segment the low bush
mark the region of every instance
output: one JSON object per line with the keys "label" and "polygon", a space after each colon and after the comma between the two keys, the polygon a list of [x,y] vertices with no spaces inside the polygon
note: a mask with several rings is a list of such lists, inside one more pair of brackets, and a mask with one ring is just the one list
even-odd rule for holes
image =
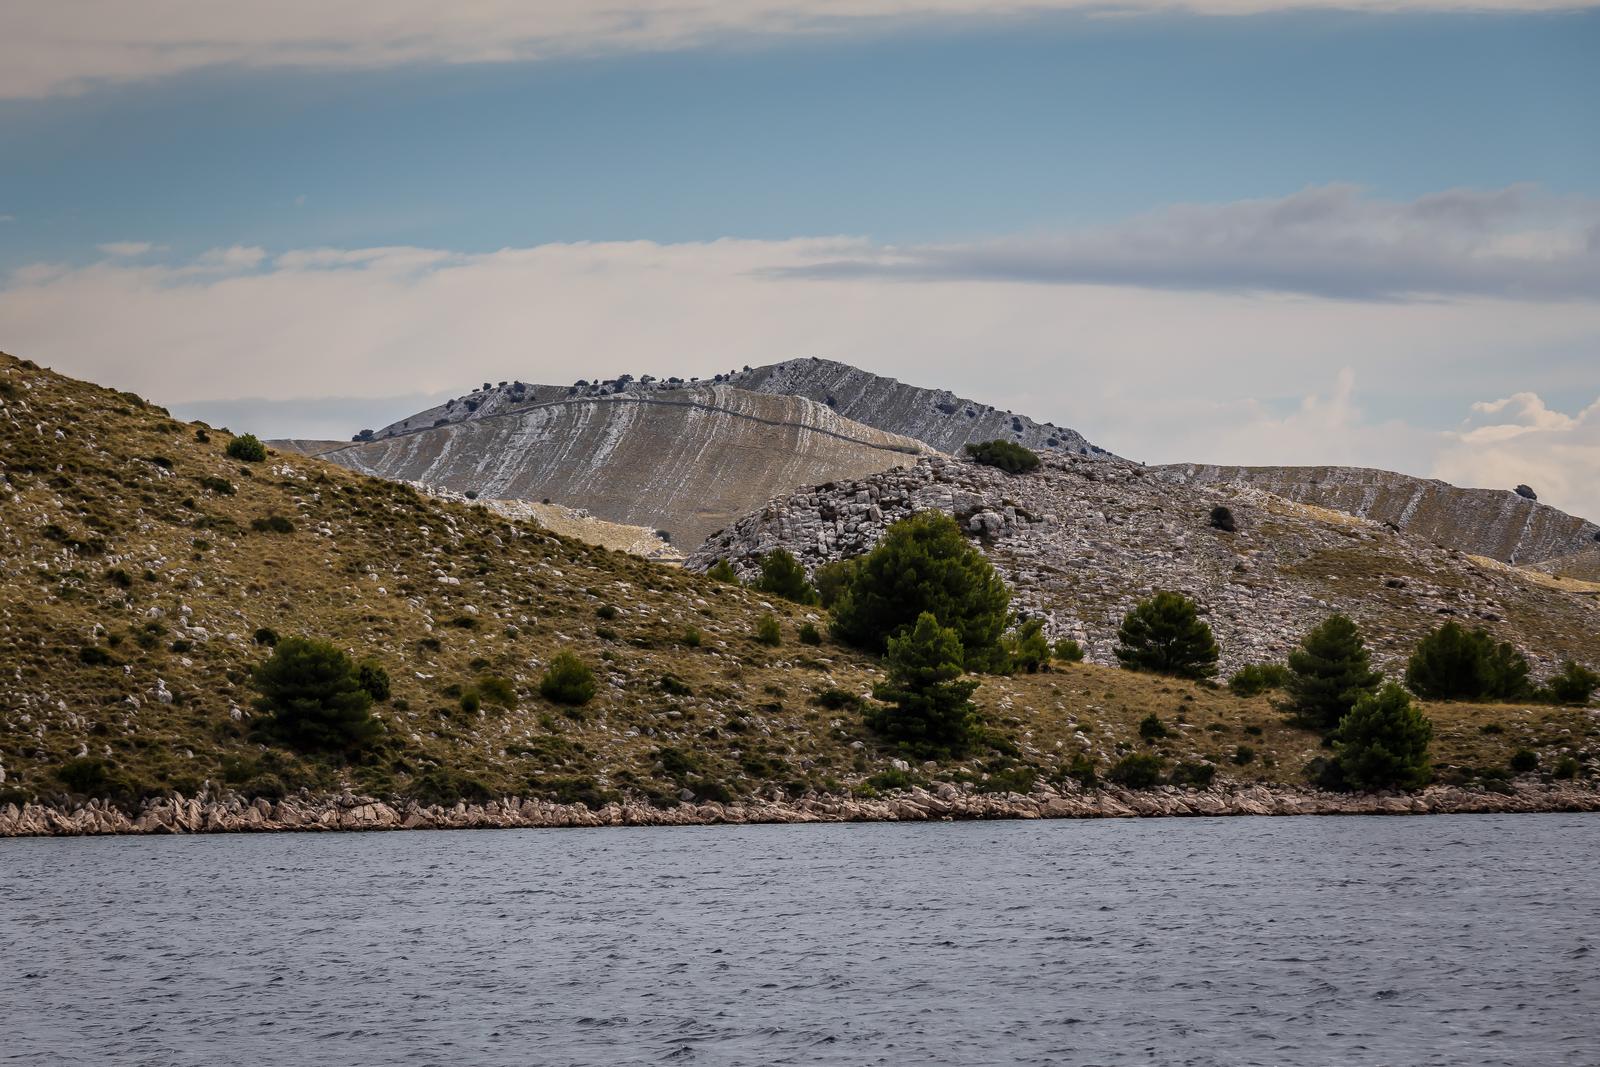
{"label": "low bush", "polygon": [[690,626],[683,633],[680,638],[680,643],[687,647],[694,648],[701,647],[703,640],[702,634],[696,627]]}
{"label": "low bush", "polygon": [[268,627],[260,627],[255,630],[252,636],[254,643],[261,646],[271,647],[277,645],[279,637],[275,630]]}
{"label": "low bush", "polygon": [[1558,780],[1572,780],[1579,774],[1579,763],[1572,755],[1563,755],[1555,764],[1551,772],[1552,777]]}
{"label": "low bush", "polygon": [[669,672],[662,675],[658,683],[658,688],[667,695],[686,697],[693,695],[693,688],[681,678]]}
{"label": "low bush", "polygon": [[1213,763],[1186,761],[1175,767],[1169,777],[1170,784],[1177,786],[1186,786],[1197,789],[1205,789],[1211,785],[1217,769]]}
{"label": "low bush", "polygon": [[615,620],[619,613],[617,608],[610,604],[602,604],[596,608],[595,613],[598,618],[607,621]]}
{"label": "low bush", "polygon": [[819,595],[808,579],[804,568],[790,552],[780,548],[772,551],[761,560],[761,572],[752,587],[760,592],[805,605],[819,603]]}
{"label": "low bush", "polygon": [[851,558],[822,564],[815,569],[812,576],[812,583],[817,592],[820,604],[824,609],[831,610],[848,585],[856,570],[857,558]]}
{"label": "low bush", "polygon": [[1130,788],[1138,789],[1151,787],[1159,783],[1162,777],[1163,763],[1162,759],[1154,754],[1144,753],[1135,753],[1125,756],[1110,768],[1106,776],[1109,781]]}
{"label": "low bush", "polygon": [[1237,524],[1233,513],[1230,508],[1219,504],[1211,510],[1209,517],[1209,526],[1223,532],[1236,532]]}
{"label": "low bush", "polygon": [[1043,633],[1043,620],[1035,618],[1025,621],[1013,632],[1002,640],[1010,669],[1034,673],[1042,669],[1048,669],[1052,650]]}
{"label": "low bush", "polygon": [[375,703],[389,700],[391,695],[391,682],[388,672],[378,662],[367,660],[360,663],[357,668],[357,682]]}
{"label": "low bush", "polygon": [[1138,731],[1142,739],[1148,742],[1168,737],[1171,732],[1156,714],[1150,713],[1141,720],[1138,726]]}
{"label": "low bush", "polygon": [[1600,675],[1580,665],[1574,661],[1569,660],[1564,663],[1560,672],[1550,678],[1536,694],[1540,700],[1547,703],[1580,707],[1586,706],[1590,703],[1597,688],[1600,688]]}
{"label": "low bush", "polygon": [[721,559],[705,572],[707,578],[727,584],[740,584],[737,573],[727,559]]}
{"label": "low bush", "polygon": [[469,715],[477,714],[481,709],[482,699],[476,690],[467,690],[459,697],[459,706],[462,711]]}
{"label": "low bush", "polygon": [[1234,764],[1241,766],[1246,765],[1254,761],[1256,757],[1256,751],[1252,746],[1241,744],[1234,749],[1231,759]]}
{"label": "low bush", "polygon": [[492,705],[514,711],[518,702],[516,689],[512,682],[504,677],[493,675],[483,675],[478,678],[475,688],[482,700]]}
{"label": "low bush", "polygon": [[1031,450],[1015,442],[1002,439],[968,444],[965,450],[973,462],[998,468],[1012,474],[1021,474],[1036,469],[1041,463],[1039,456]]}
{"label": "low bush", "polygon": [[257,518],[251,521],[251,528],[258,532],[268,532],[280,534],[294,533],[295,526],[292,520],[284,516],[272,514],[265,517]]}
{"label": "low bush", "polygon": [[1539,762],[1538,754],[1527,748],[1520,748],[1514,751],[1508,762],[1510,769],[1515,773],[1522,774],[1531,772],[1537,769]]}
{"label": "low bush", "polygon": [[1056,643],[1053,650],[1055,658],[1063,662],[1073,663],[1082,662],[1085,657],[1085,651],[1079,642],[1070,638],[1063,638]]}
{"label": "low bush", "polygon": [[862,698],[856,694],[836,687],[830,687],[821,691],[813,698],[813,702],[828,710],[856,710],[861,708],[863,704]]}
{"label": "low bush", "polygon": [[1228,689],[1238,696],[1247,698],[1259,695],[1270,690],[1281,689],[1288,683],[1289,669],[1282,664],[1252,664],[1242,667],[1228,679]]}
{"label": "low bush", "polygon": [[228,457],[245,462],[260,462],[266,459],[266,449],[262,442],[253,434],[246,434],[234,438],[228,443],[225,452]]}
{"label": "low bush", "polygon": [[198,479],[200,485],[204,488],[219,495],[234,495],[236,491],[234,486],[228,479],[215,476],[204,476]]}
{"label": "low bush", "polygon": [[540,683],[540,694],[555,703],[576,707],[585,704],[595,696],[598,686],[592,670],[571,652],[561,652],[552,659]]}
{"label": "low bush", "polygon": [[800,643],[816,647],[822,643],[822,635],[818,628],[812,623],[808,621],[800,626],[797,636]]}
{"label": "low bush", "polygon": [[776,617],[771,614],[763,614],[758,621],[754,636],[756,641],[763,645],[775,647],[781,644],[782,639],[780,626]]}

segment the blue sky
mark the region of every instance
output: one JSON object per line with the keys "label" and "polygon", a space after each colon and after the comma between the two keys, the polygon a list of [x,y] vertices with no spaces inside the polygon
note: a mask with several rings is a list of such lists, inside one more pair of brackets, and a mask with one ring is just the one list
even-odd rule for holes
{"label": "blue sky", "polygon": [[337,434],[487,378],[555,379],[619,372],[691,373],[818,353],[1072,424],[1119,453],[1154,459],[1371,463],[1494,485],[1519,472],[1598,514],[1600,507],[1600,232],[1600,9],[1529,12],[1516,0],[1495,11],[1374,14],[1260,0],[1264,13],[947,17],[977,4],[949,0],[930,18],[911,0],[764,0],[725,26],[727,8],[642,0],[637,26],[590,25],[582,7],[482,4],[480,22],[430,24],[427,5],[395,5],[393,21],[343,23],[313,4],[286,5],[281,34],[229,3],[185,19],[61,17],[52,5],[22,0],[15,26],[1,20],[0,144],[0,347],[274,433]]}
{"label": "blue sky", "polygon": [[1328,181],[1355,182],[1382,194],[1408,198],[1442,188],[1534,182],[1558,192],[1600,193],[1600,89],[1593,68],[1600,51],[1600,12],[1532,16],[1396,17],[1316,13],[1233,19],[1182,17],[1107,20],[1067,14],[959,31],[918,28],[821,43],[760,40],[689,51],[522,65],[418,66],[372,72],[204,72],[80,96],[0,104],[0,141],[6,144],[0,210],[15,216],[4,238],[5,267],[36,258],[80,259],[106,241],[147,240],[187,253],[230,243],[268,246],[413,244],[476,251],[551,241],[645,239],[668,241],[854,233],[889,241],[936,240],[1113,219],[1169,203],[1279,196]]}

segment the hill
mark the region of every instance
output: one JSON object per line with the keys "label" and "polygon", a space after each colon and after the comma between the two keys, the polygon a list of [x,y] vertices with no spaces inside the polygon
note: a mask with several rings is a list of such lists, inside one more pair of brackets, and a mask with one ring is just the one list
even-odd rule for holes
{"label": "hill", "polygon": [[[0,355],[0,665],[0,834],[128,829],[133,823],[99,804],[124,806],[144,829],[552,824],[651,819],[689,821],[777,817],[929,817],[929,812],[1103,814],[1337,809],[1281,791],[1319,751],[1317,736],[1285,724],[1266,700],[1085,664],[1044,674],[982,679],[983,744],[966,759],[910,767],[863,726],[859,700],[881,676],[879,662],[834,644],[804,645],[797,638],[808,611],[694,574],[573,541],[474,504],[437,499],[312,458],[273,452],[257,464],[228,457],[229,432],[172,419],[162,408]],[[393,690],[375,706],[379,737],[348,762],[259,741],[249,672],[269,655],[267,630],[326,639],[387,671]],[[1531,747],[1548,766],[1567,753],[1593,761],[1596,729],[1583,710],[1435,705],[1437,759],[1446,781],[1503,783],[1512,748]],[[1214,789],[1202,794],[1088,793],[1071,768],[1082,757],[1104,768],[1141,742],[1137,723],[1153,712],[1175,725],[1171,736],[1148,746],[1168,767],[1204,760],[1219,768]],[[595,667],[599,693],[585,707],[559,707],[538,694],[543,668],[563,650]],[[1497,795],[1451,791],[1415,803],[1441,810],[1500,802]],[[755,641],[756,621],[770,611],[780,620],[780,647]],[[936,791],[887,802],[869,798],[906,785]],[[1258,755],[1246,764],[1230,760],[1240,743]]]}
{"label": "hill", "polygon": [[692,545],[773,495],[797,485],[858,476],[909,462],[929,450],[921,443],[852,422],[824,406],[801,398],[758,394],[714,384],[659,390],[648,388],[513,402],[513,388],[491,391],[470,414],[422,428],[408,428],[427,414],[386,429],[372,440],[316,451],[321,458],[379,477],[489,498],[550,500],[612,522],[665,530],[676,543]]}
{"label": "hill", "polygon": [[[784,546],[809,566],[859,553],[876,542],[890,523],[919,509],[934,508],[953,514],[973,533],[1014,590],[1014,605],[1046,619],[1048,633],[1080,639],[1093,661],[1112,664],[1116,627],[1131,604],[1158,588],[1185,591],[1205,607],[1223,650],[1224,669],[1255,662],[1280,661],[1310,623],[1335,610],[1347,612],[1367,628],[1379,661],[1395,669],[1417,637],[1447,617],[1487,627],[1549,668],[1568,656],[1593,661],[1600,627],[1600,587],[1563,591],[1544,575],[1482,565],[1463,554],[1333,510],[1302,505],[1254,488],[1225,484],[1181,484],[1162,472],[1117,460],[1046,454],[1041,468],[1023,476],[941,456],[848,483],[800,492],[770,503],[701,546],[688,560],[693,569],[726,557],[748,572],[761,553]],[[1230,508],[1239,529],[1226,533],[1210,525],[1210,514],[1218,505]]]}
{"label": "hill", "polygon": [[1111,456],[1076,431],[962,398],[947,390],[917,387],[831,360],[810,358],[791,360],[729,374],[725,380],[738,388],[770,394],[801,396],[826,405],[852,420],[889,432],[915,438],[944,453],[959,453],[965,444],[1006,438],[1038,451],[1049,450],[1093,456]]}
{"label": "hill", "polygon": [[1364,468],[1338,467],[1250,467],[1177,464],[1156,468],[1159,473],[1182,484],[1246,484],[1295,501],[1329,508],[1393,526],[1405,534],[1465,552],[1520,565],[1543,565],[1571,555],[1593,554],[1600,545],[1600,526],[1511,491],[1461,488],[1441,481]]}

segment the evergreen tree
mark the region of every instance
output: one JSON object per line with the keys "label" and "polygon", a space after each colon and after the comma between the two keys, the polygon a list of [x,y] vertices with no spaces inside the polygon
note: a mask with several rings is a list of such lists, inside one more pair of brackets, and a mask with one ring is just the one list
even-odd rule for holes
{"label": "evergreen tree", "polygon": [[1333,737],[1339,771],[1348,787],[1356,790],[1415,789],[1427,785],[1432,775],[1427,749],[1432,736],[1432,724],[1413,703],[1410,695],[1397,684],[1389,683],[1379,691],[1363,695],[1340,723]]}
{"label": "evergreen tree", "polygon": [[370,714],[372,697],[362,685],[358,671],[347,654],[329,642],[299,637],[280,639],[270,657],[251,671],[251,684],[260,694],[256,707],[270,715],[258,727],[266,734],[300,750],[335,752],[352,750],[374,739],[380,727]]}
{"label": "evergreen tree", "polygon": [[1199,618],[1195,602],[1177,592],[1162,591],[1140,602],[1126,615],[1118,631],[1119,643],[1115,653],[1123,668],[1195,679],[1205,678],[1215,673],[1219,651],[1209,626]]}
{"label": "evergreen tree", "polygon": [[792,554],[784,549],[780,548],[774,550],[762,559],[760,576],[754,584],[756,590],[801,604],[810,605],[818,603],[819,599],[817,591],[808,580],[804,568]]}
{"label": "evergreen tree", "polygon": [[1376,689],[1383,677],[1371,669],[1369,656],[1359,629],[1351,619],[1336,613],[1308,632],[1287,659],[1289,673],[1286,686],[1290,707],[1304,722],[1324,730],[1335,728],[1361,696]]}
{"label": "evergreen tree", "polygon": [[967,670],[991,670],[1004,665],[1000,639],[1008,615],[1009,591],[986,557],[965,538],[955,520],[940,511],[925,511],[892,525],[876,548],[861,559],[854,576],[833,608],[831,629],[834,636],[845,643],[873,651],[884,651],[890,638],[915,625],[922,613],[931,613],[940,625],[956,630]]}
{"label": "evergreen tree", "polygon": [[1600,675],[1571,660],[1566,660],[1559,673],[1551,677],[1538,694],[1539,698],[1549,703],[1581,707],[1589,704],[1596,689],[1600,687]]}
{"label": "evergreen tree", "polygon": [[886,736],[926,753],[958,753],[966,748],[974,728],[976,711],[970,699],[979,683],[962,679],[963,648],[955,628],[941,626],[932,612],[922,612],[913,628],[889,639],[887,655],[888,680],[874,689],[873,697],[890,705],[869,715],[869,726]]}
{"label": "evergreen tree", "polygon": [[859,560],[856,558],[826,562],[816,568],[812,576],[812,582],[818,593],[820,603],[823,608],[831,611],[853,577]]}
{"label": "evergreen tree", "polygon": [[1031,619],[1024,622],[1004,640],[1010,668],[1036,674],[1041,668],[1048,669],[1052,653],[1051,647],[1043,634],[1043,620]]}
{"label": "evergreen tree", "polygon": [[1496,700],[1515,701],[1530,698],[1529,666],[1525,657],[1507,642],[1496,643],[1486,631],[1480,628],[1469,632],[1455,621],[1448,621],[1422,639],[1408,662],[1405,684],[1423,699],[1471,701]]}
{"label": "evergreen tree", "polygon": [[1037,468],[1041,462],[1039,456],[1031,450],[1013,441],[999,439],[986,442],[966,444],[966,452],[977,463],[996,467],[1011,474],[1022,474]]}
{"label": "evergreen tree", "polygon": [[730,584],[739,584],[739,577],[727,559],[720,559],[705,572],[706,577],[714,581]]}
{"label": "evergreen tree", "polygon": [[555,703],[573,706],[581,706],[593,698],[599,687],[592,671],[576,654],[565,650],[553,657],[541,679],[539,688],[542,696]]}

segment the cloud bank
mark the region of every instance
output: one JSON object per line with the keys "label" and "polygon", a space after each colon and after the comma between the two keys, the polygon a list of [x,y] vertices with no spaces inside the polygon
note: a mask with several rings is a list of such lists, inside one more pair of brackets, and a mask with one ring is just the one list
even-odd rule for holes
{"label": "cloud bank", "polygon": [[[1399,295],[1437,289],[1441,257],[1414,256],[1415,278],[1390,270],[1390,283],[1363,300],[1341,285],[1258,288],[1167,284],[1174,273],[1201,275],[1207,248],[1231,272],[1249,242],[1218,241],[1216,226],[1191,227],[1192,241],[1168,240],[1176,266],[1149,256],[1147,271],[1088,284],[1046,284],[1004,276],[829,271],[827,264],[873,261],[882,251],[863,238],[554,244],[476,254],[424,248],[220,248],[188,259],[121,241],[88,265],[34,264],[0,281],[0,348],[227,424],[271,434],[345,437],[372,422],[383,398],[460,392],[484,380],[569,381],[628,373],[700,375],[793,357],[824,356],[1072,426],[1114,452],[1149,461],[1371,465],[1495,488],[1530,483],[1548,504],[1600,517],[1595,408],[1568,414],[1530,394],[1591,402],[1600,347],[1600,295],[1549,281],[1546,261],[1568,238],[1503,225],[1543,203],[1527,191],[1510,194],[1447,194],[1402,205],[1373,205],[1339,192],[1342,210],[1408,219],[1442,243],[1435,218],[1497,250],[1500,282],[1414,300]],[[1271,254],[1308,264],[1327,256],[1351,273],[1383,267],[1382,242],[1357,256],[1312,225],[1316,237],[1298,248],[1277,236]],[[1213,213],[1230,217],[1297,216],[1301,197],[1266,205],[1221,206]],[[259,398],[235,407],[206,407],[207,401]]]}
{"label": "cloud bank", "polygon": [[306,0],[280,0],[269,8],[233,0],[13,0],[0,7],[0,97],[37,97],[224,66],[371,69],[417,63],[493,63],[612,52],[681,49],[730,39],[872,31],[899,24],[958,19],[997,19],[1063,11],[1109,14],[1193,13],[1228,16],[1287,10],[1450,12],[1473,11],[1518,12],[1573,10],[1592,6],[1592,0],[1304,0],[738,0],[618,0],[613,4],[582,0],[478,0],[469,4],[442,4],[417,0],[389,0],[381,4],[345,4]]}
{"label": "cloud bank", "polygon": [[1454,189],[1405,202],[1374,199],[1352,185],[1327,185],[1277,199],[1173,207],[1127,222],[1062,235],[1018,237],[963,244],[873,248],[868,254],[798,269],[806,276],[973,280],[1299,294],[1346,300],[1401,300],[1447,296],[1489,296],[1514,299],[1600,300],[1600,203],[1576,198],[1556,199],[1524,185],[1489,191]]}

